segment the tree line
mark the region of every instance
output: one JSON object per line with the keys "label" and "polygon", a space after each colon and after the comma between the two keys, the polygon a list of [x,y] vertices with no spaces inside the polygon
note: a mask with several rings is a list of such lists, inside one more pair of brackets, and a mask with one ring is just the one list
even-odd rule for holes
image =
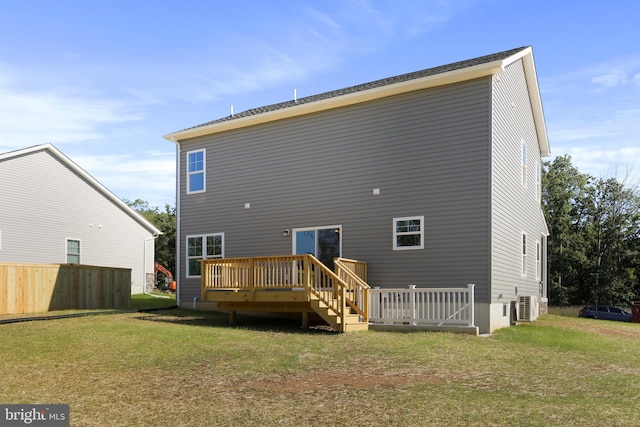
{"label": "tree line", "polygon": [[124,202],[139,213],[163,233],[155,239],[155,261],[165,267],[175,276],[176,268],[176,208],[166,203],[163,211],[159,208],[150,206],[148,202],[140,199],[133,201],[124,199]]}
{"label": "tree line", "polygon": [[543,164],[542,201],[549,232],[548,243],[548,265],[549,305],[567,305],[602,304],[629,305],[632,301],[640,300],[640,286],[638,278],[640,274],[640,200],[637,185],[614,178],[597,178],[580,172],[571,164],[571,157],[567,155]]}

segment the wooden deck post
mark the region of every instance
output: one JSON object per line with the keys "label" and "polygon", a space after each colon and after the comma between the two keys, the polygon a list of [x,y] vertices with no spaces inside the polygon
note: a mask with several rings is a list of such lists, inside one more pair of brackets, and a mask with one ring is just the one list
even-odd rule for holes
{"label": "wooden deck post", "polygon": [[254,289],[255,283],[255,273],[256,275],[255,269],[255,265],[254,260],[252,257],[249,261],[249,273],[248,278],[249,282],[248,284],[250,292],[254,292],[255,288]]}
{"label": "wooden deck post", "polygon": [[303,311],[302,314],[302,328],[304,329],[308,329],[309,327],[309,313],[305,311]]}
{"label": "wooden deck post", "polygon": [[229,314],[229,321],[230,325],[235,325],[236,323],[236,311],[230,311]]}

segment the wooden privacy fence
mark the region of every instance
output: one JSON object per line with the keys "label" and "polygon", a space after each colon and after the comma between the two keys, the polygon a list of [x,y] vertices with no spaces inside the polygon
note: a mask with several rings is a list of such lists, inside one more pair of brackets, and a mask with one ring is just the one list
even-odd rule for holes
{"label": "wooden privacy fence", "polygon": [[373,323],[392,325],[403,324],[415,326],[425,325],[442,326],[474,326],[474,285],[470,284],[463,288],[416,288],[412,285],[407,289],[369,289],[370,297],[369,319]]}
{"label": "wooden privacy fence", "polygon": [[92,266],[72,264],[40,264],[0,263],[0,314],[16,314],[46,312],[55,310],[124,308],[131,304],[131,269]]}

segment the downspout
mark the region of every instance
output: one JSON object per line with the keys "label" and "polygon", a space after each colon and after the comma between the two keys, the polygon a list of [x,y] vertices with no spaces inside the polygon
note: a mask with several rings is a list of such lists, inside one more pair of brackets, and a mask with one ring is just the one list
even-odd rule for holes
{"label": "downspout", "polygon": [[176,260],[174,281],[176,281],[176,302],[178,306],[180,306],[181,300],[181,285],[180,281],[181,275],[181,267],[180,269],[181,261],[180,259],[181,255],[180,251],[181,221],[180,185],[180,166],[181,160],[180,155],[181,155],[179,142],[173,137],[170,138],[176,145],[176,240],[175,254],[177,255]]}

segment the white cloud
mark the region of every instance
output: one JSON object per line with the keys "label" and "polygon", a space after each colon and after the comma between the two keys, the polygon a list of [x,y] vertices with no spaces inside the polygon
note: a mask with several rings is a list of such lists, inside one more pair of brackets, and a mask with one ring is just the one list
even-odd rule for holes
{"label": "white cloud", "polygon": [[[396,0],[352,0],[347,3],[350,13],[340,15],[351,17],[350,19],[362,26],[361,31],[365,31],[377,39],[397,37],[407,37],[412,38],[431,30],[452,18],[454,6],[463,9],[474,2],[462,2],[458,0],[455,2],[444,0],[425,2],[421,0],[405,0],[400,3]],[[353,22],[348,27],[353,27]]]}
{"label": "white cloud", "polygon": [[545,113],[552,152],[555,157],[568,154],[572,157],[574,165],[582,172],[598,177],[614,177],[624,180],[629,174],[637,178],[639,171],[634,170],[634,165],[640,164],[640,98],[639,84],[640,57],[626,57],[588,66],[563,75],[545,79],[541,82],[545,107]]}
{"label": "white cloud", "polygon": [[581,172],[592,175],[596,178],[608,178],[612,177],[624,182],[636,182],[640,180],[640,171],[636,167],[640,161],[640,147],[627,146],[625,147],[618,147],[604,146],[600,148],[592,148],[579,146],[567,147],[567,153],[571,156],[573,165]]}
{"label": "white cloud", "polygon": [[72,160],[120,198],[130,200],[142,199],[148,202],[150,206],[156,206],[162,209],[165,203],[173,204],[175,197],[175,152],[168,152],[151,151],[140,154],[104,155],[68,155]]}
{"label": "white cloud", "polygon": [[99,140],[105,137],[104,125],[141,120],[140,114],[131,110],[123,101],[88,94],[79,88],[58,87],[45,90],[21,88],[17,78],[6,73],[6,69],[0,69],[0,89],[0,130],[2,137],[0,144],[0,151],[45,143],[63,144]]}
{"label": "white cloud", "polygon": [[[170,97],[194,103],[212,102],[231,95],[245,94],[280,85],[287,82],[302,81],[339,67],[341,63],[353,56],[362,56],[383,50],[392,43],[419,35],[450,19],[453,6],[447,1],[430,2],[412,1],[400,8],[395,0],[376,1],[352,0],[339,3],[306,5],[302,6],[296,19],[291,21],[291,26],[275,28],[261,39],[244,36],[236,37],[233,41],[233,51],[226,51],[216,46],[214,50],[197,58],[172,64],[162,64],[163,74],[162,81],[154,81],[153,85]],[[145,78],[155,79],[147,76],[153,73],[146,73]]]}
{"label": "white cloud", "polygon": [[554,76],[547,78],[540,82],[542,93],[563,93],[575,95],[587,91],[595,89],[599,91],[604,88],[609,89],[627,85],[631,81],[640,84],[640,56],[635,56],[616,59],[606,62],[591,64],[564,74]]}
{"label": "white cloud", "polygon": [[[332,30],[336,33],[340,33],[343,29],[342,25],[341,25],[336,21],[327,13],[320,11],[319,9],[308,6],[306,12],[312,20],[324,25],[320,26],[324,28],[328,28]],[[317,35],[322,34],[314,30],[310,30],[313,34]],[[307,23],[307,29],[314,28],[316,26],[309,26]]]}
{"label": "white cloud", "polygon": [[625,85],[628,81],[626,71],[618,69],[609,73],[593,77],[592,82],[598,85],[600,85],[606,88],[609,88],[621,85]]}

